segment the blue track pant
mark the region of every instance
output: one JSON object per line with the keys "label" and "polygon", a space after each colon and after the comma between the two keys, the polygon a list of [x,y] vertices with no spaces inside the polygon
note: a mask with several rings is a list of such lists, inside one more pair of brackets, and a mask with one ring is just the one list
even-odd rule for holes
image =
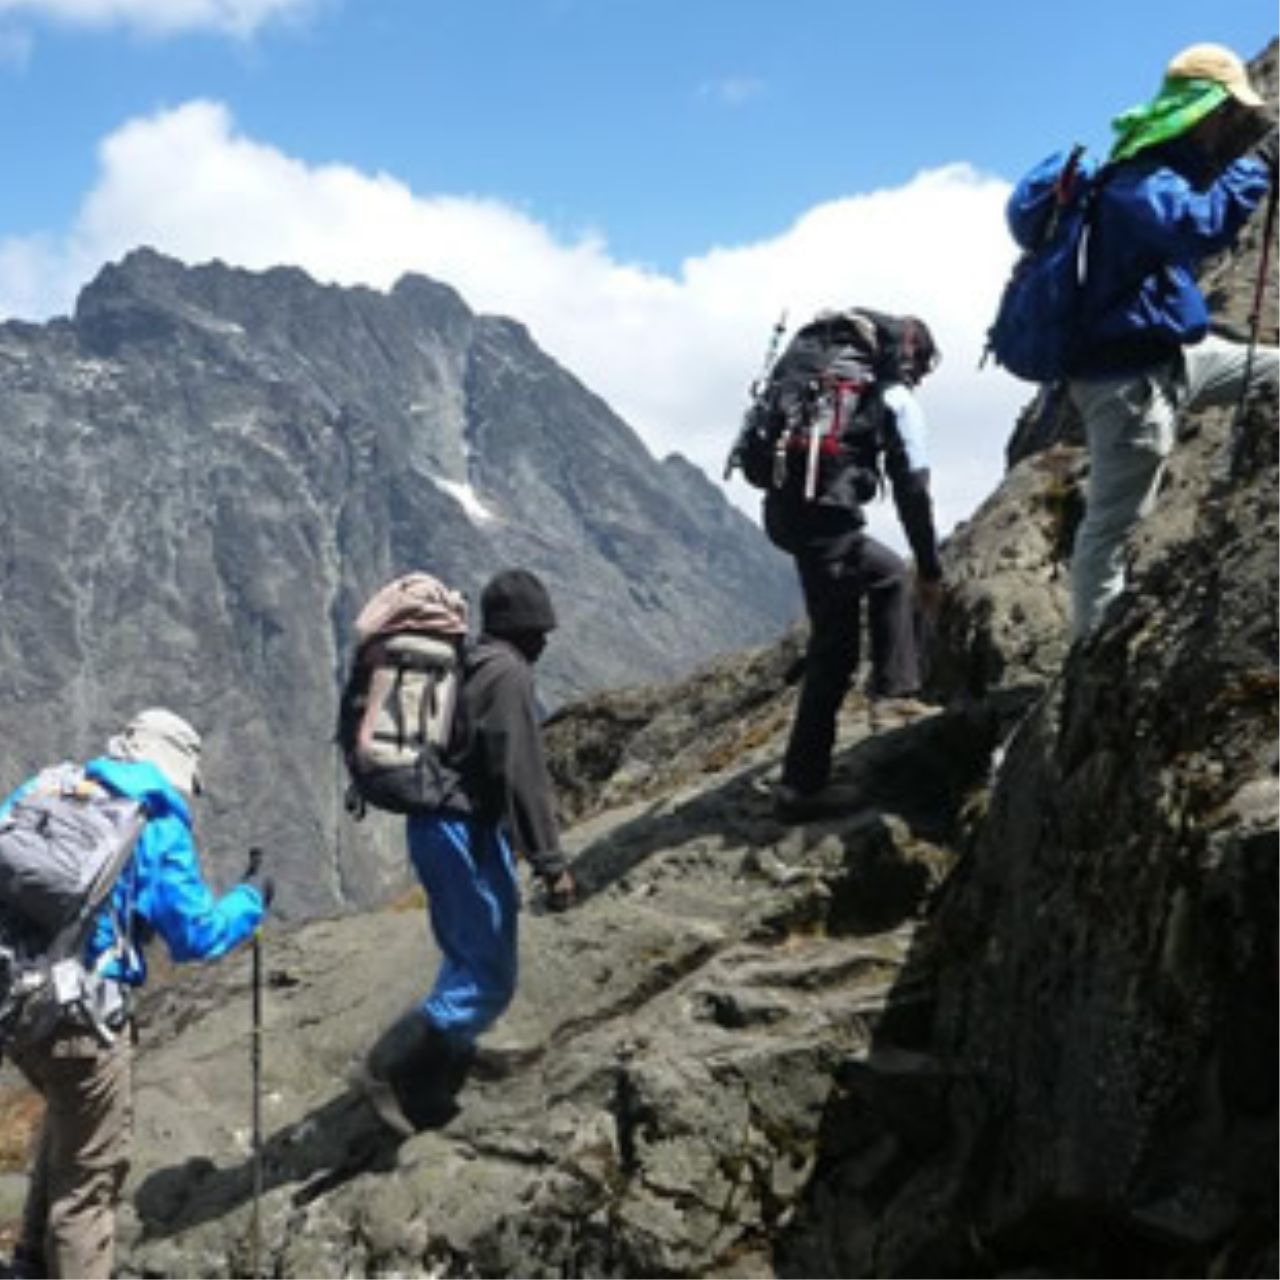
{"label": "blue track pant", "polygon": [[433,988],[421,1006],[429,1020],[450,1039],[462,1044],[470,1043],[497,1020],[513,998],[517,979],[517,921],[519,898],[514,862],[507,840],[496,827],[470,819],[435,814],[411,816],[406,822],[409,854],[428,899],[429,922],[443,957]]}

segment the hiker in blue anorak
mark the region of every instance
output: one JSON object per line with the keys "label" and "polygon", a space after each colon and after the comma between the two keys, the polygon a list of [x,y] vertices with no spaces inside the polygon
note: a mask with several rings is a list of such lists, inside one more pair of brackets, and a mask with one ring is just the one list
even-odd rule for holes
{"label": "hiker in blue anorak", "polygon": [[458,1111],[454,1099],[473,1062],[476,1039],[504,1013],[516,990],[519,895],[515,861],[522,854],[541,883],[547,907],[556,911],[572,904],[576,888],[560,846],[532,671],[557,620],[544,584],[529,571],[511,568],[496,575],[481,592],[481,636],[466,652],[460,711],[470,743],[455,762],[462,785],[444,810],[411,815],[406,821],[409,855],[428,899],[429,922],[443,958],[431,992],[381,1034],[356,1077],[383,1121],[403,1136],[444,1123]]}
{"label": "hiker in blue anorak", "polygon": [[1277,135],[1239,57],[1222,46],[1199,43],[1173,58],[1156,98],[1121,115],[1114,123],[1116,137],[1094,211],[1084,296],[1085,336],[1073,367],[1068,390],[1085,423],[1090,457],[1086,515],[1076,537],[1072,564],[1073,632],[1078,638],[1094,630],[1125,585],[1126,540],[1153,505],[1174,442],[1178,415],[1186,409],[1238,403],[1244,392],[1278,384],[1280,352],[1211,333],[1208,307],[1193,275],[1200,261],[1229,247],[1276,180]]}
{"label": "hiker in blue anorak", "polygon": [[[254,934],[272,897],[271,882],[258,873],[216,898],[203,879],[192,834],[191,803],[200,790],[200,737],[186,721],[164,708],[141,711],[108,745],[106,754],[84,764],[83,775],[111,793],[140,801],[148,813],[144,828],[92,930],[83,957],[94,984],[91,995],[96,1030],[68,1017],[45,1039],[9,1046],[6,1050],[31,1085],[43,1096],[46,1111],[37,1137],[20,1239],[11,1274],[94,1278],[112,1275],[116,1210],[129,1165],[132,1137],[131,1062],[134,1037],[129,994],[147,979],[144,943],[159,934],[176,962],[218,959]],[[38,781],[31,778],[0,804],[0,820]]]}

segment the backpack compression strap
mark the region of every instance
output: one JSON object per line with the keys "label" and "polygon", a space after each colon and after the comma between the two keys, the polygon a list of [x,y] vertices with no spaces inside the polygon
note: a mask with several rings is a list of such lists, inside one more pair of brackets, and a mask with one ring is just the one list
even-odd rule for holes
{"label": "backpack compression strap", "polygon": [[[102,867],[95,882],[76,916],[62,928],[49,945],[48,954],[55,961],[75,954],[87,938],[89,928],[97,912],[113,889],[134,850],[149,817],[145,804],[137,803],[135,812],[131,818],[127,834],[114,854]],[[85,784],[97,788],[98,794],[106,794],[105,789],[87,779]],[[78,795],[90,794],[78,788]]]}
{"label": "backpack compression strap", "polygon": [[841,447],[841,435],[844,424],[843,405],[846,395],[852,394],[860,400],[863,393],[871,384],[862,381],[830,378],[822,380],[830,387],[832,394],[832,410],[828,426],[825,432],[810,430],[805,446],[807,450],[804,495],[806,501],[812,501],[817,497],[818,466],[821,453],[830,456],[838,455]]}

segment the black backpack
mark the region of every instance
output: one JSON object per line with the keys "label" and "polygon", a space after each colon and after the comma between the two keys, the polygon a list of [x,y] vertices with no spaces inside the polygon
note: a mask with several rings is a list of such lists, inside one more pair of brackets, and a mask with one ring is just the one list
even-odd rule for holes
{"label": "black backpack", "polygon": [[902,360],[909,355],[906,324],[898,318],[864,308],[821,312],[798,331],[765,378],[752,385],[752,398],[726,468],[726,478],[738,467],[749,485],[765,491],[789,491],[811,501],[819,497],[838,473],[857,467],[855,490],[860,501],[870,501],[883,486],[879,460],[882,449],[883,408],[878,390],[882,382],[900,380]]}

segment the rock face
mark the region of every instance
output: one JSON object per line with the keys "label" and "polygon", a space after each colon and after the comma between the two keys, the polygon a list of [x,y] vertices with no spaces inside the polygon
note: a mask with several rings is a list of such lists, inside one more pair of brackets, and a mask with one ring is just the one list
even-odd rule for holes
{"label": "rock face", "polygon": [[[1018,726],[1005,754],[976,843],[952,877],[930,923],[933,950],[903,976],[932,974],[937,1009],[908,1073],[897,1058],[902,1039],[888,1036],[840,1089],[829,1110],[810,1201],[794,1225],[786,1253],[801,1274],[1262,1275],[1276,1269],[1277,1118],[1276,919],[1276,461],[1273,402],[1253,420],[1262,454],[1244,485],[1215,493],[1203,489],[1190,535],[1150,562],[1122,612],[1092,643],[1076,648]],[[895,1153],[868,1177],[867,1146]],[[922,1134],[918,1116],[932,1106],[938,1122]]]}
{"label": "rock face", "polygon": [[1070,546],[1082,505],[1083,450],[1055,445],[1016,464],[995,494],[949,537],[942,556],[949,590],[932,636],[926,680],[933,697],[982,701],[1000,694],[1007,702],[1036,691],[1060,666],[1068,645]]}
{"label": "rock face", "polygon": [[295,916],[378,899],[401,876],[404,860],[394,823],[354,828],[342,812],[340,774],[330,740],[352,621],[366,595],[397,572],[425,567],[472,596],[494,570],[518,562],[546,579],[563,623],[543,663],[542,690],[554,703],[626,680],[672,676],[727,648],[771,637],[799,611],[790,567],[702,475],[678,457],[657,463],[625,424],[509,320],[473,314],[448,287],[406,276],[389,294],[320,286],[296,269],[249,273],[214,264],[193,269],[141,250],[88,285],[71,321],[0,325],[0,515],[8,537],[0,569],[0,698],[7,725],[0,766],[7,787],[59,753],[92,755],[123,718],[145,705],[168,704],[188,715],[207,736],[208,822],[220,840],[207,854],[225,876],[239,870],[249,843],[268,846],[278,862],[282,909]]}

